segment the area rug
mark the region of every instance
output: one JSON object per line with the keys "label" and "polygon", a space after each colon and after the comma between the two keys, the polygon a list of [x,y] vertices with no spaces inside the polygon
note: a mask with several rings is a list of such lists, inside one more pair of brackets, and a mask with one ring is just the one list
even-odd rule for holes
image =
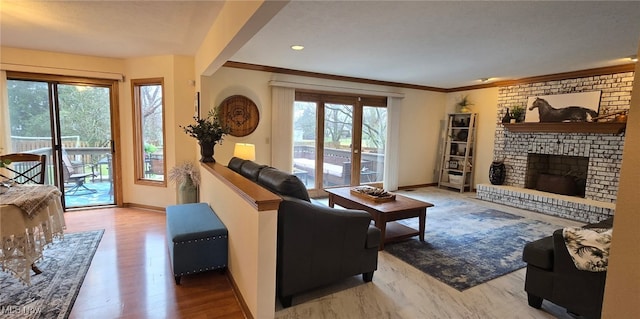
{"label": "area rug", "polygon": [[30,286],[25,285],[8,273],[0,272],[0,318],[67,318],[71,310],[103,234],[104,230],[64,234],[64,240],[56,241],[45,249],[43,259],[36,264],[43,273],[32,276]]}
{"label": "area rug", "polygon": [[[436,191],[435,196],[429,197],[428,193],[414,195],[410,193],[404,195],[428,201],[436,205],[427,210],[427,218],[425,242],[420,242],[417,238],[385,245],[385,251],[458,290],[462,291],[527,266],[522,260],[522,251],[525,244],[531,241],[551,235],[553,231],[562,227],[496,210],[479,204],[475,201],[443,197]],[[402,224],[418,229],[418,219],[401,220]]]}

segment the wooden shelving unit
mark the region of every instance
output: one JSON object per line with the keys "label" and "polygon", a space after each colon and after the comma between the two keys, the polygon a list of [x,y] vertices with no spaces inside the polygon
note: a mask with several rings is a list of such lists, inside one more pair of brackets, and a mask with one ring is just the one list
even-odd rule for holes
{"label": "wooden shelving unit", "polygon": [[626,128],[626,122],[621,123],[617,122],[572,122],[550,123],[541,123],[534,122],[530,123],[503,123],[504,127],[511,132],[545,132],[568,133],[587,133],[610,134],[621,134]]}
{"label": "wooden shelving unit", "polygon": [[473,189],[474,152],[474,148],[476,133],[476,123],[477,113],[452,113],[447,115],[447,122],[442,145],[441,158],[438,183],[439,187],[455,188],[462,192]]}

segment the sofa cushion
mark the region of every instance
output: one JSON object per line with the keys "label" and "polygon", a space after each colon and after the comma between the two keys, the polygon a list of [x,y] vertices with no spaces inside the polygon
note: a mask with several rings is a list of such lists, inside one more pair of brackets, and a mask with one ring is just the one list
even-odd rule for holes
{"label": "sofa cushion", "polygon": [[255,182],[258,178],[258,176],[261,170],[269,166],[261,164],[259,164],[252,161],[246,160],[242,165],[240,168],[240,172],[239,173],[245,177]]}
{"label": "sofa cushion", "polygon": [[549,270],[553,269],[553,265],[554,245],[552,235],[544,238],[526,244],[523,251],[523,260],[529,264],[540,268]]}
{"label": "sofa cushion", "polygon": [[284,172],[272,167],[267,167],[260,171],[257,181],[260,185],[280,195],[289,196],[310,202],[309,196],[305,186],[295,175]]}
{"label": "sofa cushion", "polygon": [[236,157],[232,157],[227,166],[230,169],[238,173],[240,173],[241,166],[248,160],[246,160]]}

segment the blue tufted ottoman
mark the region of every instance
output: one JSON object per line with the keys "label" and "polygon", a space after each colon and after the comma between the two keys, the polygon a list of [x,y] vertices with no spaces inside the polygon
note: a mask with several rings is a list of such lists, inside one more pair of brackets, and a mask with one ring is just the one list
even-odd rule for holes
{"label": "blue tufted ottoman", "polygon": [[228,258],[228,232],[225,226],[207,203],[193,203],[169,206],[166,209],[166,216],[167,236],[169,253],[176,284],[180,284],[181,276],[226,267]]}

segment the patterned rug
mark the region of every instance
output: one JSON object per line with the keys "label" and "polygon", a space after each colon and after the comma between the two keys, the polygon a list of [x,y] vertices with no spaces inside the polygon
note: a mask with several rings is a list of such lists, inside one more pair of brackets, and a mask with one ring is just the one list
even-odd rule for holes
{"label": "patterned rug", "polygon": [[[385,245],[385,251],[397,257],[420,270],[461,291],[527,266],[522,260],[522,251],[525,244],[531,241],[551,235],[553,231],[563,227],[518,216],[479,205],[476,201],[446,198],[439,191],[420,194],[407,192],[403,195],[432,202],[435,206],[427,210],[425,242],[421,242],[415,237],[409,240]],[[418,229],[418,219],[414,218],[401,221],[402,224]]]}
{"label": "patterned rug", "polygon": [[8,273],[0,272],[0,318],[67,318],[71,310],[99,243],[105,230],[86,232],[65,234],[64,240],[55,242],[47,247],[44,252],[44,258],[36,264],[42,270],[41,274],[32,276],[30,286],[23,284]]}

